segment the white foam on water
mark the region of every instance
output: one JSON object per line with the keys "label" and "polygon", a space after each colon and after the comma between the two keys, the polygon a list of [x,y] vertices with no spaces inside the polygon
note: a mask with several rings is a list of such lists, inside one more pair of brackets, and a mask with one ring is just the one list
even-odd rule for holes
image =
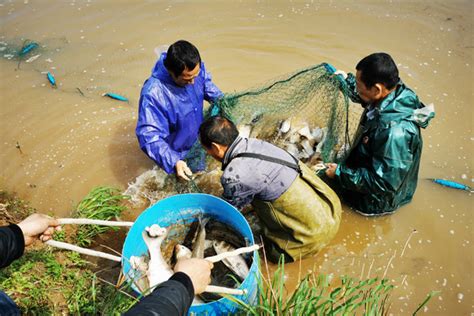
{"label": "white foam on water", "polygon": [[153,169],[146,171],[137,177],[133,183],[129,183],[129,187],[125,190],[124,194],[130,196],[130,202],[136,206],[140,206],[148,203],[152,204],[159,200],[162,196],[162,188],[164,187],[166,175],[164,171],[155,166]]}

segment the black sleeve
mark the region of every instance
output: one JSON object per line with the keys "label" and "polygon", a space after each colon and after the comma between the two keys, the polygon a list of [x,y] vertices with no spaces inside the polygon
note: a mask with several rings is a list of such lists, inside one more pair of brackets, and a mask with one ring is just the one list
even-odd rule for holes
{"label": "black sleeve", "polygon": [[21,257],[24,251],[25,243],[23,233],[19,227],[13,223],[8,226],[0,227],[0,268],[3,268],[7,266],[13,261],[18,258]]}
{"label": "black sleeve", "polygon": [[191,305],[194,298],[194,290],[191,279],[184,272],[177,272],[167,281],[159,285],[153,292],[138,303],[125,313],[124,315],[145,315],[178,316],[187,315],[188,310]]}

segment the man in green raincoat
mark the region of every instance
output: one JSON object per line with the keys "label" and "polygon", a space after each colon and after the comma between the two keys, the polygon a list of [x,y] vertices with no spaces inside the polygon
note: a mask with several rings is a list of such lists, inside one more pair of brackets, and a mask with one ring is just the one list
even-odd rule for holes
{"label": "man in green raincoat", "polygon": [[425,106],[421,103],[415,93],[400,80],[398,70],[391,56],[385,53],[374,53],[361,60],[356,67],[356,76],[351,74],[347,75],[339,70],[334,74],[343,76],[351,99],[355,102],[361,103],[365,110],[361,119],[358,136],[360,135],[347,160],[342,164],[329,164],[325,174],[335,181],[337,187],[341,190],[342,198],[361,214],[368,216],[384,215],[392,213],[401,206],[410,202],[416,189],[422,146],[420,127],[426,128],[430,119],[434,117],[434,105]]}
{"label": "man in green raincoat", "polygon": [[341,218],[341,207],[339,199],[333,190],[326,184],[310,169],[284,150],[267,142],[258,139],[240,137],[236,126],[230,121],[222,117],[211,117],[202,123],[199,130],[201,143],[208,153],[222,164],[223,173],[221,179],[224,199],[239,209],[251,203],[259,219],[263,230],[263,235],[267,258],[273,262],[278,262],[280,255],[284,256],[286,263],[315,254],[330,242],[338,230]]}

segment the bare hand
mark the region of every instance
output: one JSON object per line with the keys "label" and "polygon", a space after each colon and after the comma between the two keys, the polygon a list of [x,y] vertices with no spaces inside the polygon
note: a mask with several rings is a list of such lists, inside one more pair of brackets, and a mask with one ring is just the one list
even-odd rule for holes
{"label": "bare hand", "polygon": [[177,176],[187,181],[191,180],[187,177],[192,175],[192,172],[187,165],[185,161],[181,160],[179,160],[176,164],[176,172]]}
{"label": "bare hand", "polygon": [[53,234],[55,230],[62,230],[57,220],[46,215],[42,214],[33,214],[28,217],[18,224],[23,233],[25,241],[25,247],[33,243],[39,237],[40,240],[45,241],[51,239]]}
{"label": "bare hand", "polygon": [[326,176],[331,179],[334,179],[335,177],[335,173],[338,166],[338,164],[334,163],[328,163],[326,164],[327,168],[325,172]]}
{"label": "bare hand", "polygon": [[199,294],[205,291],[206,286],[210,284],[211,278],[210,279],[211,271],[213,267],[213,263],[204,259],[193,258],[187,259],[178,260],[174,268],[174,272],[182,272],[189,276],[193,284],[195,294]]}

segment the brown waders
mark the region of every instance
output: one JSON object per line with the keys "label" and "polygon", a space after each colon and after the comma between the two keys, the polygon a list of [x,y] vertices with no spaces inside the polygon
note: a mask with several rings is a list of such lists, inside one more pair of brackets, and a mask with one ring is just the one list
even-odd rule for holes
{"label": "brown waders", "polygon": [[338,230],[341,218],[341,207],[340,200],[332,189],[327,185],[310,169],[302,163],[298,162],[300,174],[284,194],[274,201],[264,201],[255,199],[252,204],[262,224],[265,238],[267,259],[276,263],[282,253],[285,257],[285,262],[289,262],[315,254],[330,242]]}

